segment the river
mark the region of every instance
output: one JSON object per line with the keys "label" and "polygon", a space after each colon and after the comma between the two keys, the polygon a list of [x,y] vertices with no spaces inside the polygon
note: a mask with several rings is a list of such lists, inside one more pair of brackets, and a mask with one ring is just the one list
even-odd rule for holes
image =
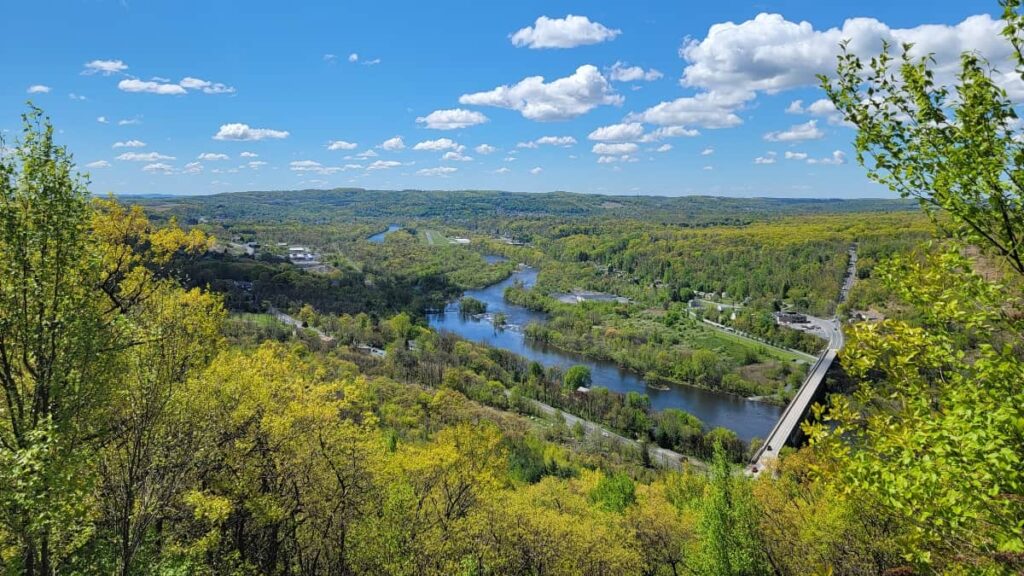
{"label": "river", "polygon": [[396,224],[391,224],[386,230],[368,237],[367,239],[369,242],[379,244],[384,242],[386,236],[401,229],[402,227]]}
{"label": "river", "polygon": [[[518,281],[529,287],[535,283],[538,270],[525,266],[505,280],[482,289],[465,291],[465,295],[486,303],[488,313],[482,318],[462,317],[457,300],[451,303],[441,312],[428,315],[429,325],[436,330],[452,332],[466,339],[508,350],[547,366],[558,366],[564,368],[577,364],[585,365],[591,368],[593,384],[621,393],[635,391],[647,394],[654,409],[678,408],[697,416],[708,428],[720,426],[734,430],[745,443],[755,437],[763,438],[768,434],[781,414],[783,407],[748,400],[733,395],[687,386],[671,386],[667,391],[647,387],[641,376],[610,362],[596,361],[531,342],[524,337],[523,328],[531,322],[544,322],[548,315],[507,303],[503,296],[505,289]],[[496,329],[491,322],[491,314],[505,313],[507,325],[504,329]]]}

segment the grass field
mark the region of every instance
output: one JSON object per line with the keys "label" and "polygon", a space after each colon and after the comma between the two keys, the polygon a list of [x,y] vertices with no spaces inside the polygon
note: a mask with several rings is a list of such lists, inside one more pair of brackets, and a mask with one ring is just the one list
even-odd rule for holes
{"label": "grass field", "polygon": [[450,239],[439,231],[430,229],[423,229],[421,235],[421,236],[426,243],[431,246],[440,245],[446,245],[450,243]]}

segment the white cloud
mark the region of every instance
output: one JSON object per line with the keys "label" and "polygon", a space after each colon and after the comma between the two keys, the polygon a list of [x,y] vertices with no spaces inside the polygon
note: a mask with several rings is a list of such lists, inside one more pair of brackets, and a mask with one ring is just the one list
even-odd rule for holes
{"label": "white cloud", "polygon": [[482,144],[475,147],[474,150],[479,154],[484,155],[488,155],[497,151],[497,148],[488,144]]}
{"label": "white cloud", "polygon": [[457,171],[458,169],[454,167],[444,166],[439,167],[419,169],[416,174],[424,176],[447,176]]}
{"label": "white cloud", "polygon": [[844,152],[837,150],[832,153],[830,157],[818,159],[812,158],[807,159],[807,164],[841,165],[846,163],[846,156]]}
{"label": "white cloud", "polygon": [[811,120],[805,123],[792,126],[787,130],[783,131],[769,132],[764,135],[764,140],[775,142],[788,142],[812,140],[823,138],[825,134],[817,126],[817,120]]}
{"label": "white cloud", "polygon": [[511,172],[510,168],[505,167],[501,167],[501,168],[495,170],[494,173],[497,174],[503,174]]}
{"label": "white cloud", "polygon": [[786,151],[784,154],[784,158],[788,160],[803,160],[807,159],[808,155],[807,153]]}
{"label": "white cloud", "polygon": [[610,29],[599,23],[590,21],[588,17],[569,14],[565,18],[555,19],[544,16],[538,17],[533,26],[525,27],[510,35],[511,43],[517,47],[527,47],[532,49],[555,48],[568,48],[599,43],[612,40],[622,32],[620,30]]}
{"label": "white cloud", "polygon": [[425,124],[427,128],[442,130],[446,130],[459,129],[481,124],[487,122],[488,118],[480,112],[456,108],[457,109],[435,110],[426,116],[416,118],[417,123]]}
{"label": "white cloud", "polygon": [[199,162],[189,162],[182,168],[182,173],[187,174],[197,174],[203,171],[203,165]]}
{"label": "white cloud", "polygon": [[[841,27],[818,31],[808,22],[792,22],[777,14],[763,13],[740,24],[729,22],[712,25],[703,40],[689,39],[679,53],[688,63],[681,78],[684,85],[710,90],[776,92],[793,88],[818,85],[817,74],[828,74],[834,71],[841,41],[849,40],[849,50],[863,58],[879,53],[884,40],[893,46],[912,43],[911,55],[915,58],[934,54],[937,79],[942,84],[953,79],[962,53],[977,51],[1000,69],[1012,70],[1010,46],[1000,34],[1003,23],[986,14],[971,16],[956,25],[924,25],[905,29],[893,28],[873,18],[850,18]],[[1016,87],[1024,87],[1018,77],[1013,83]]]}
{"label": "white cloud", "polygon": [[107,168],[111,167],[111,163],[105,160],[101,160],[97,161],[91,162],[85,165],[88,168],[98,169],[103,168]]}
{"label": "white cloud", "polygon": [[108,123],[108,119],[104,116],[98,116],[96,119],[97,122],[102,124],[106,124]]}
{"label": "white cloud", "polygon": [[85,64],[85,68],[81,74],[88,75],[99,73],[105,75],[122,72],[129,67],[120,60],[94,60]]}
{"label": "white cloud", "polygon": [[155,162],[159,160],[174,160],[176,157],[161,154],[154,152],[144,153],[128,152],[120,155],[115,159],[125,161],[134,161]]}
{"label": "white cloud", "polygon": [[137,118],[132,119],[125,119],[119,120],[117,124],[120,126],[141,124],[143,122]]}
{"label": "white cloud", "polygon": [[463,151],[465,147],[447,138],[440,138],[442,139],[424,141],[420,142],[413,146],[413,150],[441,151],[450,150],[454,150],[459,152]]}
{"label": "white cloud", "polygon": [[356,53],[352,53],[347,58],[348,62],[353,63],[355,63],[359,61],[359,55]]}
{"label": "white cloud", "polygon": [[659,141],[666,138],[687,137],[695,137],[701,134],[697,129],[689,129],[683,126],[664,126],[656,129],[652,132],[643,135],[640,141],[646,143]]}
{"label": "white cloud", "polygon": [[87,100],[87,96],[77,94],[73,92],[68,95],[71,100],[83,101]]}
{"label": "white cloud", "polygon": [[164,95],[182,95],[188,93],[181,85],[170,83],[162,83],[154,81],[144,81],[137,79],[123,79],[117,85],[120,90],[128,92],[139,93],[150,93]]}
{"label": "white cloud", "polygon": [[762,156],[756,157],[754,160],[754,164],[767,165],[776,163],[776,152],[769,152]]}
{"label": "white cloud", "polygon": [[112,148],[136,148],[145,147],[146,143],[139,140],[132,139],[134,140],[121,141],[115,142],[112,146]]}
{"label": "white cloud", "polygon": [[51,87],[45,85],[39,84],[35,85],[28,86],[27,93],[32,94],[43,94],[51,92]]}
{"label": "white cloud", "polygon": [[734,111],[755,96],[751,93],[729,92],[704,92],[691,97],[684,97],[668,102],[662,102],[640,113],[630,114],[626,119],[630,121],[639,121],[662,126],[696,126],[711,129],[733,127],[743,122]]}
{"label": "white cloud", "polygon": [[709,165],[705,165],[703,168],[703,170],[707,171],[711,171],[714,169],[713,166]]}
{"label": "white cloud", "polygon": [[838,111],[833,103],[829,99],[823,98],[813,102],[807,107],[803,107],[803,101],[798,99],[790,103],[786,110],[786,114],[806,114],[825,118],[830,125],[853,127],[852,124],[845,121],[842,114]]}
{"label": "white cloud", "polygon": [[358,147],[358,144],[341,140],[333,140],[335,141],[330,141],[327,147],[329,151],[346,150],[352,150]]}
{"label": "white cloud", "polygon": [[388,139],[378,146],[379,148],[390,151],[395,151],[404,149],[405,145],[403,140],[400,136],[395,136],[395,137]]}
{"label": "white cloud", "polygon": [[337,55],[329,53],[325,53],[322,57],[323,61],[329,64],[335,64],[337,61]]}
{"label": "white cloud", "polygon": [[303,160],[299,161],[292,161],[289,165],[290,170],[297,172],[310,172],[325,175],[330,175],[342,171],[343,167],[331,166],[325,166],[316,161],[308,160]]}
{"label": "white cloud", "polygon": [[451,161],[472,161],[473,158],[456,151],[450,151],[443,154],[442,160]]}
{"label": "white cloud", "polygon": [[219,153],[203,153],[198,156],[197,160],[211,161],[224,160],[228,160],[229,156],[225,154]]}
{"label": "white cloud", "polygon": [[394,168],[402,165],[401,162],[393,161],[379,160],[375,161],[367,167],[367,170],[378,170]]}
{"label": "white cloud", "polygon": [[634,143],[597,143],[592,147],[592,152],[596,154],[608,156],[632,154],[638,150],[638,145]]}
{"label": "white cloud", "polygon": [[543,170],[543,168],[539,167],[535,167],[530,170],[530,174],[536,175],[540,174]]}
{"label": "white cloud", "polygon": [[662,78],[663,74],[659,71],[653,68],[645,71],[641,66],[628,66],[624,63],[620,62],[616,62],[611,68],[609,72],[610,80],[622,82],[653,81]]}
{"label": "white cloud", "polygon": [[708,147],[701,151],[701,155],[704,156],[708,156],[713,155],[715,151],[714,148]]}
{"label": "white cloud", "polygon": [[669,151],[673,148],[671,144],[666,143],[657,148],[655,151],[660,153],[664,153]]}
{"label": "white cloud", "polygon": [[638,159],[628,154],[622,154],[624,155],[616,156],[608,155],[600,156],[597,161],[598,164],[608,164],[624,162],[634,162],[638,161]]}
{"label": "white cloud", "polygon": [[575,145],[577,142],[575,138],[571,136],[544,136],[532,141],[522,142],[517,143],[517,148],[534,149],[542,145],[547,145],[559,147],[569,147]]}
{"label": "white cloud", "polygon": [[543,76],[528,77],[513,85],[502,85],[490,91],[462,95],[459,99],[460,104],[501,107],[518,111],[527,119],[542,121],[563,120],[581,115],[600,105],[621,105],[624,100],[621,96],[614,93],[614,89],[594,65],[582,65],[572,75],[546,83]]}
{"label": "white cloud", "polygon": [[240,158],[254,158],[258,157],[258,154],[246,151],[239,153]]}
{"label": "white cloud", "polygon": [[588,135],[588,139],[598,141],[619,141],[638,140],[643,134],[644,130],[642,124],[635,122],[630,123],[621,123],[597,128]]}
{"label": "white cloud", "polygon": [[173,167],[165,163],[154,163],[146,165],[142,169],[143,171],[153,173],[171,174],[173,170]]}
{"label": "white cloud", "polygon": [[221,83],[216,83],[192,77],[185,77],[180,81],[179,85],[187,89],[200,90],[207,94],[217,94],[234,93],[236,89]]}
{"label": "white cloud", "polygon": [[368,149],[360,153],[350,156],[345,156],[345,159],[349,160],[353,159],[364,160],[371,158],[379,157],[379,154],[372,149]]}
{"label": "white cloud", "polygon": [[254,160],[256,161],[250,161],[245,164],[249,169],[257,170],[268,163],[264,161]]}
{"label": "white cloud", "polygon": [[221,125],[218,132],[212,137],[217,140],[223,140],[244,141],[270,139],[282,139],[289,137],[289,132],[278,130],[262,128],[252,128],[248,125],[243,123],[230,123]]}

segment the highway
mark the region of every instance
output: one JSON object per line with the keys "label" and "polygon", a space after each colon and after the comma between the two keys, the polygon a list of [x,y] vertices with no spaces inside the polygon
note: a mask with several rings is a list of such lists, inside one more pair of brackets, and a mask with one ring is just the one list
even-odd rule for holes
{"label": "highway", "polygon": [[[810,369],[805,380],[766,439],[762,446],[754,456],[747,470],[749,474],[758,475],[770,461],[776,458],[781,448],[786,445],[795,434],[815,399],[828,371],[845,343],[841,322],[835,317],[828,319],[808,317],[809,322],[815,326],[815,332],[828,338],[827,348]],[[850,263],[839,296],[839,303],[846,299],[856,277],[856,245],[850,248]]]}

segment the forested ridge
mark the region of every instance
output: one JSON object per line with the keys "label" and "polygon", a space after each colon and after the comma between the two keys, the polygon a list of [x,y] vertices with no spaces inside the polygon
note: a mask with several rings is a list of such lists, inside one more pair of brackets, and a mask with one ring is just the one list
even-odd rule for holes
{"label": "forested ridge", "polygon": [[[953,91],[934,86],[928,60],[913,60],[904,46],[865,63],[847,52],[823,87],[844,118],[857,128],[856,150],[868,176],[921,206],[924,213],[826,210],[828,203],[796,202],[812,213],[778,215],[775,201],[613,199],[557,194],[541,198],[495,193],[407,193],[409,205],[392,213],[360,191],[302,192],[332,202],[347,194],[366,204],[333,212],[290,204],[286,193],[150,200],[143,206],[94,197],[43,111],[30,106],[19,138],[0,147],[0,572],[7,574],[382,574],[1009,575],[1024,572],[1024,361],[1021,296],[1024,285],[1024,152],[1015,108],[985,63],[966,53]],[[543,329],[596,354],[620,355],[680,380],[726,374],[697,368],[741,369],[744,344],[698,345],[687,306],[693,295],[738,308],[734,325],[754,330],[766,313],[781,309],[830,312],[852,242],[861,250],[860,281],[838,314],[867,306],[885,317],[847,325],[848,344],[840,356],[844,384],[813,409],[806,446],[785,451],[755,478],[741,472],[744,447],[681,411],[652,412],[643,394],[577,393],[591,381],[583,365],[559,371],[425,327],[423,309],[506,275],[519,261],[540,267],[538,285],[509,295],[553,314]],[[328,233],[316,248],[331,260],[322,272],[293,271],[274,247],[256,258],[229,253],[230,244],[307,241],[303,225]],[[539,411],[539,400],[638,438],[639,447]],[[1018,1],[1006,1],[1004,33],[1024,70],[1024,22]],[[550,293],[574,288],[613,291],[628,302],[558,303]],[[676,469],[657,466],[646,444],[675,448],[696,457]],[[365,235],[383,230],[396,213],[406,229],[371,247]],[[674,363],[650,354],[657,345],[693,349]],[[264,300],[298,316],[297,327],[268,312]],[[434,245],[448,233],[468,234],[471,245]],[[627,206],[628,216],[594,215],[610,203]],[[506,212],[467,223],[490,204]],[[652,215],[665,206],[690,206],[664,218]],[[275,233],[272,212],[290,210]],[[237,283],[262,282],[257,295]],[[495,252],[510,260],[486,263]]]}

